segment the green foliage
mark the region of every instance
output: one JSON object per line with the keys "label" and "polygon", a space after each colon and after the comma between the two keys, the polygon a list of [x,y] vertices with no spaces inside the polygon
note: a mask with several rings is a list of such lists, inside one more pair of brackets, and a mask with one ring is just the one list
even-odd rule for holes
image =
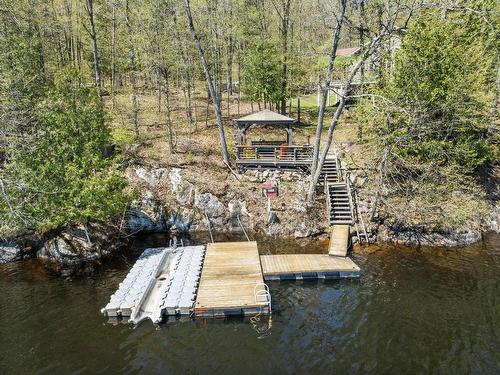
{"label": "green foliage", "polygon": [[244,58],[244,64],[245,68],[242,75],[243,80],[242,85],[242,90],[254,101],[263,101],[276,103],[284,97],[284,93],[281,92],[281,65],[278,51],[276,47],[267,41],[262,41],[247,49]]}
{"label": "green foliage", "polygon": [[121,151],[125,151],[129,149],[133,145],[134,141],[134,132],[130,129],[119,127],[121,128],[116,128],[112,129],[111,133],[111,137],[113,142]]}
{"label": "green foliage", "polygon": [[3,230],[21,227],[28,227],[40,230],[48,230],[72,223],[85,222],[89,220],[104,220],[123,211],[128,199],[122,192],[126,185],[125,181],[121,173],[113,168],[113,160],[104,158],[103,151],[111,139],[109,130],[106,124],[106,114],[102,100],[98,97],[95,90],[82,85],[80,77],[72,71],[64,71],[56,76],[54,84],[36,107],[37,118],[36,125],[29,136],[13,139],[8,148],[9,161],[1,172],[4,183],[4,196],[0,204],[1,222]]}
{"label": "green foliage", "polygon": [[186,156],[186,160],[188,164],[192,165],[196,163],[196,156],[190,151],[189,150]]}
{"label": "green foliage", "polygon": [[378,167],[383,166],[380,184],[388,225],[404,227],[421,227],[434,230],[445,230],[455,228],[486,213],[488,208],[483,191],[474,180],[475,173],[481,168],[495,162],[498,156],[497,135],[492,131],[493,123],[491,108],[493,98],[492,81],[496,76],[494,61],[496,50],[491,48],[495,41],[485,36],[478,37],[478,21],[471,23],[468,15],[461,13],[452,13],[444,20],[438,12],[420,12],[409,27],[407,33],[403,38],[401,49],[395,53],[392,66],[384,71],[381,84],[374,99],[365,101],[351,113],[354,120],[365,125],[369,130],[368,134],[380,157]]}
{"label": "green foliage", "polygon": [[385,99],[383,116],[377,115],[370,119],[381,138],[390,145],[395,157],[399,160],[413,165],[433,163],[440,165],[457,165],[470,172],[497,159],[497,151],[492,137],[488,135],[488,129],[492,121],[490,116],[492,96],[488,91],[492,65],[491,58],[485,51],[485,44],[480,40],[471,43],[467,26],[460,17],[443,20],[438,15],[431,13],[419,17],[413,22],[403,42],[401,50],[396,53],[394,66],[380,93]]}

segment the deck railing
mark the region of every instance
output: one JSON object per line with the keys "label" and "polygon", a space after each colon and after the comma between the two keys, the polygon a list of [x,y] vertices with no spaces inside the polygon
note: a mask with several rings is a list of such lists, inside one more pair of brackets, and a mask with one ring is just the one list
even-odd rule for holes
{"label": "deck railing", "polygon": [[236,154],[238,160],[272,160],[295,161],[306,161],[312,159],[313,150],[312,146],[285,146],[287,145],[275,146],[259,145],[257,146],[236,146]]}

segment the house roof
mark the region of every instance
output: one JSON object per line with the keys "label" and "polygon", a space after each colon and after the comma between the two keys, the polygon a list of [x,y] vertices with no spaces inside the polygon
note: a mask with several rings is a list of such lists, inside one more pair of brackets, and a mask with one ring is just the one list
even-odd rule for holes
{"label": "house roof", "polygon": [[336,56],[353,56],[360,52],[360,47],[349,47],[347,48],[337,49],[336,54]]}
{"label": "house roof", "polygon": [[291,118],[272,111],[266,109],[234,120],[236,125],[260,124],[273,125],[283,125],[292,124],[295,120]]}

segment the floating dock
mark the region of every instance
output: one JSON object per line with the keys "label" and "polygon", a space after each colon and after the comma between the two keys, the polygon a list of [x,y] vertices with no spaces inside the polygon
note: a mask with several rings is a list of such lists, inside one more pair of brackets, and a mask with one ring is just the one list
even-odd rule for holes
{"label": "floating dock", "polygon": [[325,279],[355,278],[360,276],[360,268],[349,258],[345,257],[336,257],[324,254],[290,254],[288,255],[264,255],[260,257],[265,280],[282,280]]}
{"label": "floating dock", "polygon": [[268,288],[264,283],[258,250],[256,242],[229,242],[225,243],[214,243],[208,244],[194,311],[196,317],[207,317],[237,315],[244,315],[270,312],[271,302]]}
{"label": "floating dock", "polygon": [[319,254],[259,255],[256,242],[229,242],[225,243],[211,243],[206,246],[185,246],[177,248],[160,248],[146,249],[139,258],[108,303],[101,311],[106,316],[113,318],[127,318],[129,322],[136,324],[148,318],[154,323],[160,323],[165,315],[193,315],[197,317],[222,317],[236,315],[271,314],[271,297],[269,289],[263,280],[294,280],[355,278],[360,276],[360,269],[350,258]]}
{"label": "floating dock", "polygon": [[346,257],[349,245],[349,239],[350,225],[333,225],[331,232],[330,238],[329,249],[329,255],[334,256],[342,257]]}
{"label": "floating dock", "polygon": [[109,303],[101,311],[105,316],[128,318],[130,322],[136,324],[145,319],[149,319],[155,323],[159,323],[165,315],[189,314],[192,309],[196,295],[196,291],[201,271],[205,249],[205,246],[189,246],[175,249],[171,248],[162,248],[146,249],[135,264],[116,292],[112,295]]}

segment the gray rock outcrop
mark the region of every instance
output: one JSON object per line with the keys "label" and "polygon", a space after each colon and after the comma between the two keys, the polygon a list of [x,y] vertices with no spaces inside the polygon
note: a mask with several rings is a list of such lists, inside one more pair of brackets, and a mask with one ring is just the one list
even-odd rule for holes
{"label": "gray rock outcrop", "polygon": [[163,206],[155,199],[154,195],[151,191],[147,190],[143,192],[143,193],[141,198],[133,201],[129,209],[126,214],[126,223],[128,231],[132,233],[147,232],[151,233],[156,232],[163,232],[167,230],[165,215]]}
{"label": "gray rock outcrop", "polygon": [[22,254],[23,254],[22,250],[20,246],[16,244],[7,242],[2,242],[4,243],[0,243],[0,264],[2,264],[16,261],[22,259]]}

